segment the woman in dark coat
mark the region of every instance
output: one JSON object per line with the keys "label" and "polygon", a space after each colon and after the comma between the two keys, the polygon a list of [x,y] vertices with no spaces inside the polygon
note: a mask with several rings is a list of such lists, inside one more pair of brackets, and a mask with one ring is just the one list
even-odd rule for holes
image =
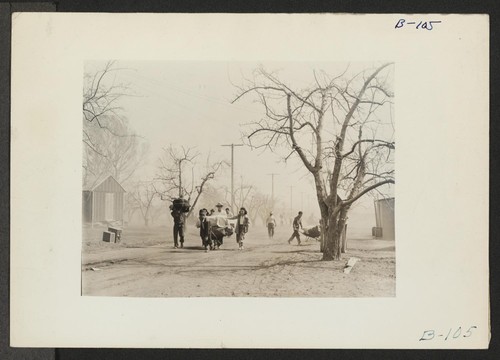
{"label": "woman in dark coat", "polygon": [[212,249],[212,243],[210,235],[210,225],[206,217],[208,212],[206,208],[199,210],[199,219],[196,226],[200,228],[200,236],[202,240],[202,243],[205,249],[205,253]]}

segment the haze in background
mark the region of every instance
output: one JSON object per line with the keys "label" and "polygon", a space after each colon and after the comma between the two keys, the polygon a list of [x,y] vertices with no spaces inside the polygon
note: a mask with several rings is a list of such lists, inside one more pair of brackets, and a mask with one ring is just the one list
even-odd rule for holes
{"label": "haze in background", "polygon": [[[115,68],[120,68],[107,80],[128,86],[131,95],[120,98],[121,115],[128,119],[132,128],[149,142],[150,149],[146,163],[137,173],[138,179],[152,179],[157,172],[156,168],[163,148],[173,145],[197,148],[203,154],[210,154],[211,161],[225,160],[230,161],[230,148],[222,145],[243,143],[242,132],[248,128],[244,125],[264,117],[262,104],[253,102],[251,97],[245,97],[231,105],[238,92],[237,86],[243,86],[246,80],[253,78],[253,70],[261,65],[267,70],[275,72],[278,77],[292,88],[306,88],[314,84],[314,72],[324,71],[331,76],[339,75],[345,71],[348,64],[332,63],[293,63],[287,62],[251,63],[229,62],[173,62],[117,61]],[[289,153],[279,150],[275,153],[245,146],[235,148],[235,187],[240,183],[251,184],[263,193],[271,195],[272,182],[270,174],[274,172],[274,194],[278,207],[291,210],[292,215],[300,210],[304,211],[305,224],[312,218],[319,220],[319,211],[312,178],[295,154],[284,160]],[[349,226],[352,231],[367,235],[375,224],[373,197],[367,196],[353,206],[349,214]],[[227,168],[215,179],[214,186],[223,185],[230,187],[230,172]],[[86,63],[85,72],[94,72],[104,67],[106,61],[92,61]],[[357,63],[349,65],[349,71],[353,74],[372,64]]]}

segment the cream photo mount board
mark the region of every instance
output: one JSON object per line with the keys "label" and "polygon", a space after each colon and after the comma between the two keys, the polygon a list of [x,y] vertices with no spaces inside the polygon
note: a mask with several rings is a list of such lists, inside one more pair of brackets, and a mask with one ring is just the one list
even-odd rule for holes
{"label": "cream photo mount board", "polygon": [[[420,14],[152,14],[14,13],[12,17],[11,232],[10,345],[16,347],[263,348],[318,348],[485,349],[490,340],[488,243],[489,27],[488,15]],[[111,59],[128,61],[243,62],[275,61],[286,62],[395,62],[396,174],[396,297],[385,298],[139,298],[81,296],[82,152],[82,100],[83,68],[86,61]]]}

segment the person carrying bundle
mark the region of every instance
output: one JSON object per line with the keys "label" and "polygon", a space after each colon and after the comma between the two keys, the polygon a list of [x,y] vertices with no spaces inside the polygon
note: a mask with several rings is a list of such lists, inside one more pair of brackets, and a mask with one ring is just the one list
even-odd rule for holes
{"label": "person carrying bundle", "polygon": [[209,236],[212,242],[212,249],[218,249],[223,243],[223,238],[226,236],[230,236],[233,234],[233,230],[229,223],[226,213],[222,211],[223,205],[219,203],[216,206],[218,210],[212,213],[211,211],[206,220],[209,222],[210,231],[209,229]]}
{"label": "person carrying bundle", "polygon": [[170,207],[171,211],[171,215],[174,221],[173,233],[174,241],[174,248],[179,248],[179,240],[180,242],[180,247],[183,248],[186,217],[186,213],[189,212],[189,208],[190,208],[188,200],[184,199],[181,195],[178,199],[174,199],[172,204]]}
{"label": "person carrying bundle", "polygon": [[174,208],[171,213],[172,218],[173,216],[174,224],[173,230],[174,244],[174,248],[178,248],[179,244],[178,240],[180,240],[180,247],[183,248],[184,240],[185,215],[181,210],[177,209]]}

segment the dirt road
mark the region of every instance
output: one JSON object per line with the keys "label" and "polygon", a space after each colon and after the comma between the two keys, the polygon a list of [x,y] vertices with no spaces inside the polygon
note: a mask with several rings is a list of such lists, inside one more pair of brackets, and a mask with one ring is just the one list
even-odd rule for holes
{"label": "dirt road", "polygon": [[[342,261],[328,262],[321,261],[318,242],[314,240],[303,241],[301,246],[287,244],[288,232],[277,233],[274,239],[268,239],[264,229],[254,229],[247,236],[244,251],[238,251],[234,236],[226,239],[221,249],[205,253],[195,231],[188,232],[184,249],[174,249],[171,241],[160,241],[162,235],[150,232],[149,237],[159,236],[157,245],[136,241],[127,241],[135,236],[124,231],[122,243],[94,247],[91,242],[85,244],[82,256],[82,294],[98,296],[171,297],[204,297],[208,296],[227,297],[373,297],[395,297],[395,271],[394,242],[368,239],[349,239],[349,251],[343,257]],[[349,275],[342,272],[349,257],[360,258]],[[147,235],[142,234],[141,240]]]}

